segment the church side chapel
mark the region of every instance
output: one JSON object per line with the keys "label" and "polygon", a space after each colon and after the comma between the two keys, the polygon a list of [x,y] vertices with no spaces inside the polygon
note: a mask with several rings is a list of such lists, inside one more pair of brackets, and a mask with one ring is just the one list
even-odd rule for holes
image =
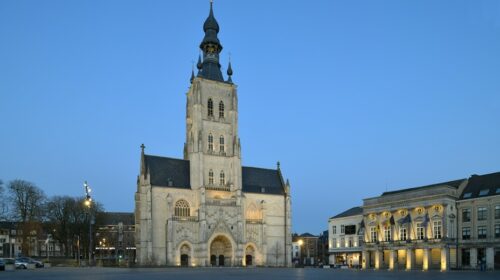
{"label": "church side chapel", "polygon": [[204,37],[200,45],[204,57],[199,57],[197,65],[198,73],[191,75],[191,85],[187,94],[186,119],[186,141],[184,147],[184,160],[146,154],[144,145],[141,146],[140,169],[135,197],[135,207],[137,263],[141,265],[172,266],[291,266],[291,206],[290,183],[284,180],[278,163],[276,170],[241,166],[241,148],[238,133],[238,106],[237,87],[231,80],[233,72],[230,61],[227,70],[227,79],[224,79],[219,61],[219,56],[223,48],[218,38],[219,26],[214,16],[213,7],[211,2],[209,14],[203,25]]}

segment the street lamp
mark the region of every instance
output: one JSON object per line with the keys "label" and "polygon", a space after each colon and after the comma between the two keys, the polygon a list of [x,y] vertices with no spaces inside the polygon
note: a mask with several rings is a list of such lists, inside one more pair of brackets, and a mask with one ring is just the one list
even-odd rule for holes
{"label": "street lamp", "polygon": [[88,186],[87,181],[85,181],[84,184],[85,193],[86,197],[85,198],[84,205],[88,207],[89,223],[89,266],[91,265],[92,261],[92,218],[91,211],[92,199],[90,193],[91,193],[91,189],[89,185]]}
{"label": "street lamp", "polygon": [[300,265],[303,265],[304,263],[302,259],[302,247],[303,243],[304,243],[302,239],[300,239],[299,241],[298,239],[299,251],[299,257]]}

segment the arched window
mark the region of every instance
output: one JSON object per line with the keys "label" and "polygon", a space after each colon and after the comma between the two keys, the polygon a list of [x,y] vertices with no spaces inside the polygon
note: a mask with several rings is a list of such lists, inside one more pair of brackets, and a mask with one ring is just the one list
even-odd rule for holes
{"label": "arched window", "polygon": [[209,98],[208,101],[208,107],[207,105],[208,111],[208,115],[209,117],[213,117],[213,102],[211,98]]}
{"label": "arched window", "polygon": [[208,136],[208,149],[209,151],[213,151],[214,150],[213,141],[213,136],[214,135],[210,134]]}
{"label": "arched window", "polygon": [[187,201],[183,199],[180,200],[179,200],[175,203],[174,214],[175,216],[180,217],[189,217],[190,215],[190,209],[189,205]]}
{"label": "arched window", "polygon": [[208,178],[209,184],[209,185],[213,185],[214,183],[214,175],[212,170],[210,169],[208,174],[209,180]]}
{"label": "arched window", "polygon": [[219,107],[219,118],[224,118],[224,103],[221,101],[220,100]]}
{"label": "arched window", "polygon": [[220,152],[224,152],[225,151],[224,144],[224,136],[221,135],[219,141],[220,146],[219,149],[220,147]]}
{"label": "arched window", "polygon": [[220,174],[220,185],[224,186],[225,184],[225,176],[224,171],[221,171]]}

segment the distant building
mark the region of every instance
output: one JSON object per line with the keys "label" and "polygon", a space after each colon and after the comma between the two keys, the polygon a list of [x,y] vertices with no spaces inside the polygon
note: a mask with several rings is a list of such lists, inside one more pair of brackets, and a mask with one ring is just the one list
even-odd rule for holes
{"label": "distant building", "polygon": [[329,235],[328,230],[324,230],[319,236],[318,239],[318,255],[317,257],[319,266],[320,265],[327,265],[329,262]]}
{"label": "distant building", "polygon": [[474,175],[469,178],[466,186],[456,204],[459,215],[459,225],[458,234],[459,240],[458,263],[461,268],[481,268],[481,264],[485,269],[500,269],[500,172],[483,175]]}
{"label": "distant building", "polygon": [[361,255],[364,236],[363,213],[363,209],[360,207],[353,207],[329,219],[328,239],[329,255],[329,264],[338,265],[346,265],[350,267],[356,268],[361,266]]}
{"label": "distant building", "polygon": [[96,230],[94,243],[95,245],[95,259],[104,261],[105,264],[118,264],[121,262],[134,262],[135,258],[135,220],[134,213],[112,212],[101,212],[96,218]]}
{"label": "distant building", "polygon": [[318,236],[313,235],[309,233],[305,233],[300,235],[296,234],[292,235],[292,242],[296,242],[299,247],[299,256],[297,260],[299,265],[309,266],[313,266],[318,264]]}

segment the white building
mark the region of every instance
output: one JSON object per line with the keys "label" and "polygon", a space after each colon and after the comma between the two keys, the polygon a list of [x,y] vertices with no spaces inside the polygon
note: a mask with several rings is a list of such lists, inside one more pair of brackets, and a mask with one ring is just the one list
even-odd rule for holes
{"label": "white building", "polygon": [[360,207],[354,207],[329,219],[329,227],[328,231],[329,239],[329,265],[345,265],[356,268],[361,266],[361,256],[363,240],[363,209]]}
{"label": "white building", "polygon": [[220,69],[219,57],[222,47],[218,38],[219,26],[214,16],[211,3],[210,13],[203,26],[205,36],[200,45],[203,55],[197,63],[198,74],[191,77],[191,85],[187,93],[186,120],[186,139],[183,159],[146,155],[142,146],[140,169],[135,200],[137,262],[142,265],[203,266],[248,266],[252,265],[291,266],[291,215],[290,184],[284,181],[278,164],[277,170],[251,167],[242,167],[240,139],[238,133],[238,105],[237,86],[231,81],[232,69],[228,64],[228,79],[224,79]]}

